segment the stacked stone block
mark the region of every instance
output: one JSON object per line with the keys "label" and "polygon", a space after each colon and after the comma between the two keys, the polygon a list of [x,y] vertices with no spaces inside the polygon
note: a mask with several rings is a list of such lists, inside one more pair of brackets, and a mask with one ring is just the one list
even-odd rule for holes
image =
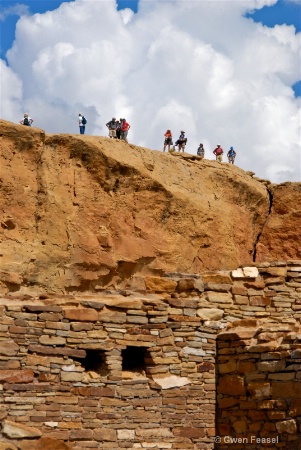
{"label": "stacked stone block", "polygon": [[220,334],[218,338],[218,356],[217,415],[217,433],[221,438],[219,449],[223,450],[236,448],[231,438],[236,439],[236,443],[242,443],[238,448],[258,449],[267,448],[271,450],[276,448],[293,449],[301,448],[301,329],[299,325],[293,326],[289,324],[273,323],[267,324],[258,328],[252,319],[248,323],[242,322],[232,330]]}
{"label": "stacked stone block", "polygon": [[[127,290],[121,292],[107,291],[93,295],[38,296],[32,297],[17,292],[0,299],[0,414],[2,421],[0,444],[23,450],[48,449],[125,449],[213,449],[219,446],[213,437],[218,433],[238,433],[242,436],[252,431],[255,435],[280,433],[279,449],[297,439],[300,431],[298,404],[289,397],[298,385],[298,336],[301,301],[301,261],[290,261],[264,264],[230,271],[208,272],[195,275],[172,273],[137,281],[133,279]],[[252,326],[236,330],[238,320],[249,320]],[[282,397],[278,395],[282,386],[289,386]],[[217,394],[218,404],[217,431],[215,431]],[[139,292],[134,292],[134,285],[139,285]],[[230,323],[232,331],[224,331]],[[216,375],[218,379],[218,394],[216,390]],[[218,337],[218,354],[215,346]]]}

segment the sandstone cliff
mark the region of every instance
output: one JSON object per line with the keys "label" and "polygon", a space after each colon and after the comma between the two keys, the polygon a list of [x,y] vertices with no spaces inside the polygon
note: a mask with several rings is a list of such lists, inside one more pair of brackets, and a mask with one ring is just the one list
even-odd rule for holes
{"label": "sandstone cliff", "polygon": [[0,183],[1,237],[0,290],[4,293],[12,291],[63,292],[95,290],[107,287],[139,287],[140,277],[168,272],[184,272],[195,273],[206,270],[235,268],[242,264],[250,264],[253,260],[300,259],[299,247],[301,207],[301,184],[292,183],[276,186],[258,180],[238,167],[207,160],[200,161],[196,157],[165,154],[103,137],[71,135],[47,135],[41,130],[0,121],[1,149]]}

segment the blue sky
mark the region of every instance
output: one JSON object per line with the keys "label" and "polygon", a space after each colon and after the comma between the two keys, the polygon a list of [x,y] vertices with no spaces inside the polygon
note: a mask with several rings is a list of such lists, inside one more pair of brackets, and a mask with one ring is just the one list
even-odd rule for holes
{"label": "blue sky", "polygon": [[[5,59],[6,52],[12,45],[15,35],[15,29],[16,23],[19,18],[18,14],[18,10],[25,11],[29,14],[41,13],[58,8],[64,2],[60,0],[1,0],[0,9],[0,26],[1,28],[0,57]],[[298,33],[301,29],[301,0],[278,0],[277,3],[271,6],[266,6],[245,16],[268,27],[273,27],[278,24],[294,25]],[[117,0],[118,9],[131,8],[136,14],[138,6],[138,0]],[[301,96],[301,81],[293,85],[293,88],[296,96]],[[1,17],[1,13],[4,13],[4,17]]]}

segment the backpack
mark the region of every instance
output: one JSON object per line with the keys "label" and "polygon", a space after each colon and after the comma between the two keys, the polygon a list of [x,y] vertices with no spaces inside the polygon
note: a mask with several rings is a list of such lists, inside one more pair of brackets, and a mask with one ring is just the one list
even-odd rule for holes
{"label": "backpack", "polygon": [[85,117],[83,115],[82,117],[82,125],[86,125],[87,121]]}
{"label": "backpack", "polygon": [[23,121],[23,125],[30,126],[29,120],[28,117],[24,117]]}

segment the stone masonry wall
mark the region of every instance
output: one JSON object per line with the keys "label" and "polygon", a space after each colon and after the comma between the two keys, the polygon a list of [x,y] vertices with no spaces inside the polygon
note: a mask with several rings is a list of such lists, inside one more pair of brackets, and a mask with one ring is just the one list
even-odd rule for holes
{"label": "stone masonry wall", "polygon": [[221,334],[218,339],[218,370],[219,374],[217,389],[217,435],[221,437],[219,449],[223,450],[235,448],[266,449],[284,448],[286,450],[301,449],[301,325],[281,324],[271,324],[257,328],[251,319],[248,324],[250,328],[237,327],[232,330]]}
{"label": "stone masonry wall", "polygon": [[[298,384],[298,328],[301,312],[301,260],[242,268],[232,271],[208,272],[198,275],[169,273],[162,277],[149,277],[144,280],[145,286],[138,291],[104,292],[96,295],[43,296],[32,297],[15,292],[0,299],[0,413],[2,423],[0,434],[0,449],[22,450],[107,449],[218,449],[214,437],[218,432],[223,436],[252,432],[256,436],[266,430],[272,435],[279,433],[279,449],[300,435],[298,405],[292,402],[293,392]],[[219,410],[216,429],[216,375],[219,379],[218,390]],[[269,397],[256,397],[256,391],[264,392],[268,383],[270,387]],[[279,399],[279,383],[288,387]],[[274,400],[286,402],[287,408],[275,406]],[[226,449],[251,448],[227,444]],[[284,342],[288,328],[294,333]],[[277,342],[277,346],[267,347],[271,340]],[[271,402],[262,407],[260,400],[267,400]],[[247,362],[241,371],[244,354]],[[282,414],[269,414],[275,410]],[[218,355],[215,347],[218,338]]]}

